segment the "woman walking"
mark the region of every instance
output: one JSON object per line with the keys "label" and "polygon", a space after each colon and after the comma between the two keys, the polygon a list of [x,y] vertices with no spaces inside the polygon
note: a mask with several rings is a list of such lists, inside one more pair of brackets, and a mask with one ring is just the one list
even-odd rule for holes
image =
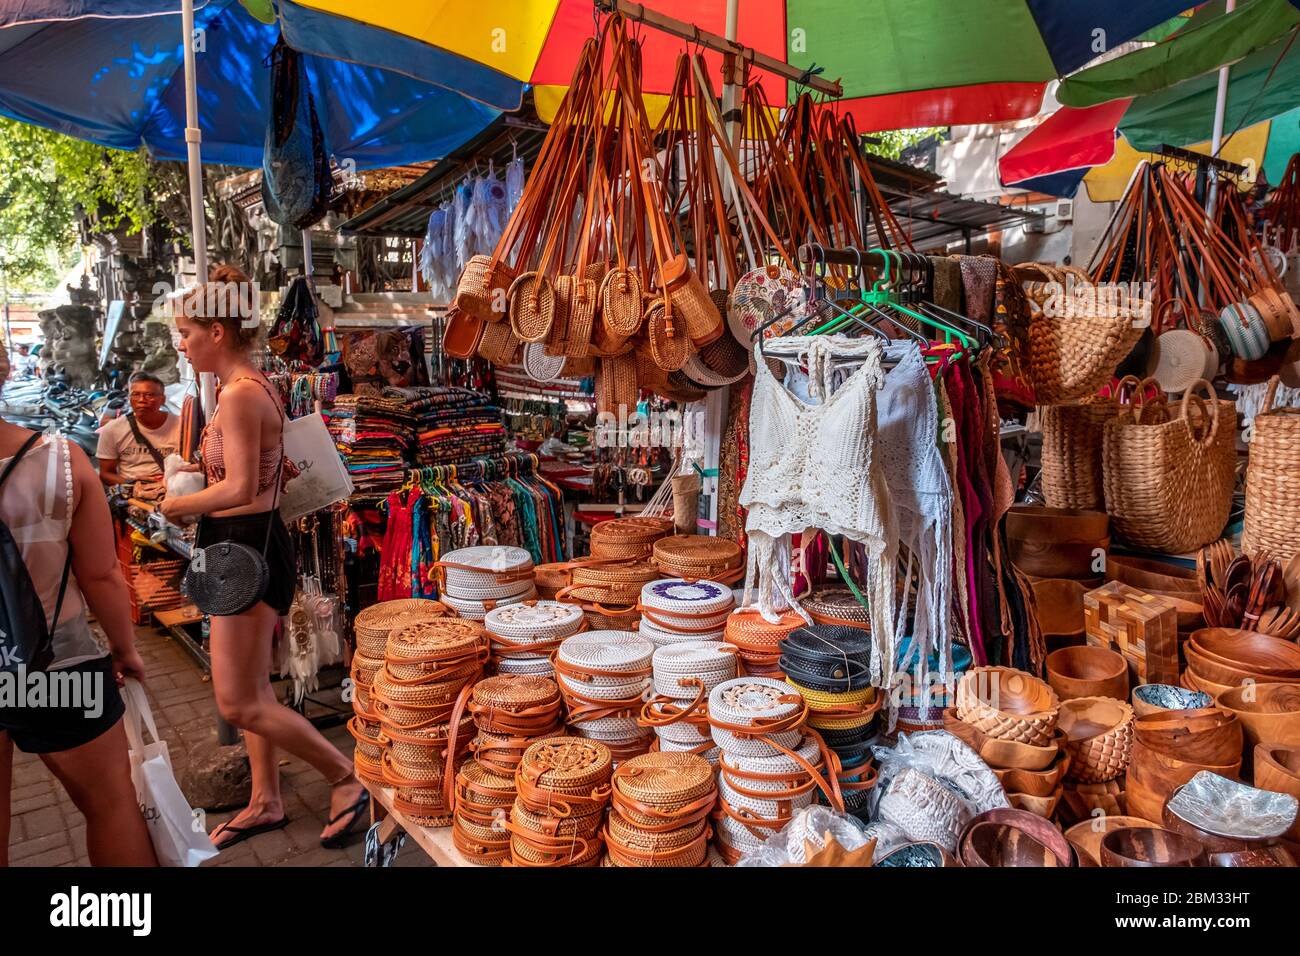
{"label": "woman walking", "polygon": [[366,817],[369,795],[353,774],[351,761],[330,744],[303,716],[280,703],[271,688],[272,644],[277,618],[288,613],[296,589],[296,563],[291,539],[275,505],[285,479],[283,433],[286,419],[278,395],[248,357],[259,326],[240,293],[250,287],[248,278],[238,270],[225,265],[212,270],[209,283],[190,294],[176,319],[181,350],[196,371],[215,373],[222,385],[219,406],[202,436],[201,449],[208,486],[198,493],[165,499],[161,510],[171,521],[201,515],[195,546],[205,549],[224,542],[237,542],[264,553],[270,575],[259,600],[243,613],[211,617],[210,646],[213,685],[218,709],[225,720],[243,730],[253,775],[250,805],[211,834],[219,849],[286,825],[276,750],[282,748],[315,767],[331,785],[330,818],[320,837],[323,847],[343,847]]}
{"label": "woman walking", "polygon": [[[48,686],[89,688],[81,700],[34,700],[0,705],[0,867],[8,864],[13,748],[37,755],[60,782],[86,820],[87,853],[92,866],[157,866],[157,861],[131,778],[119,680],[143,677],[143,664],[135,647],[127,587],[118,564],[109,509],[98,476],[83,450],[62,437],[42,436],[0,419],[0,522],[9,531],[52,638],[53,657],[45,673],[80,675],[73,682],[64,677]],[[107,653],[99,644],[87,621],[87,608],[94,614],[110,643]],[[9,373],[7,352],[0,348],[0,387]],[[11,596],[26,588],[26,582],[9,581]],[[5,656],[6,677],[15,677],[9,654]],[[24,685],[29,686],[34,674],[27,673]],[[21,568],[4,572],[21,576]]]}

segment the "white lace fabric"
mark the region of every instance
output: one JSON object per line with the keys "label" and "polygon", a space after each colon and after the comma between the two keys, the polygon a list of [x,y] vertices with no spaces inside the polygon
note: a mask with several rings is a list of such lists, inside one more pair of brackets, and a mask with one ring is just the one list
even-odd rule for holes
{"label": "white lace fabric", "polygon": [[[894,663],[893,564],[895,532],[884,471],[877,457],[877,395],[884,382],[880,341],[836,336],[775,338],[764,343],[764,351],[780,356],[796,358],[809,368],[809,395],[823,400],[814,406],[795,397],[774,377],[759,354],[751,407],[749,468],[738,502],[747,509],[746,530],[751,542],[743,604],[749,607],[756,592],[758,611],[774,623],[780,611],[790,606],[806,616],[791,593],[789,567],[789,535],[817,529],[864,544],[869,554],[867,592],[874,642],[871,666],[873,677],[887,687],[892,678]],[[833,379],[834,359],[849,359],[861,364],[835,389]]]}

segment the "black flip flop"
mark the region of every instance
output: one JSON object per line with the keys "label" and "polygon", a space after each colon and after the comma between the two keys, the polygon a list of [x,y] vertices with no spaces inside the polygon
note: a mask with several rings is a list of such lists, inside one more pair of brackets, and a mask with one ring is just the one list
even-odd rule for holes
{"label": "black flip flop", "polygon": [[321,846],[328,849],[342,849],[349,845],[356,833],[354,828],[359,821],[369,808],[371,796],[368,791],[363,790],[362,794],[352,806],[342,811],[327,822],[326,827],[331,826],[350,815],[349,821],[346,827],[333,835],[320,840]]}
{"label": "black flip flop", "polygon": [[[219,825],[210,836],[213,841],[213,845],[220,851],[231,847],[260,834],[282,829],[288,825],[289,819],[285,816],[276,821],[265,823],[243,828],[233,826],[227,823]],[[233,838],[217,844],[214,837],[226,833],[234,834]]]}

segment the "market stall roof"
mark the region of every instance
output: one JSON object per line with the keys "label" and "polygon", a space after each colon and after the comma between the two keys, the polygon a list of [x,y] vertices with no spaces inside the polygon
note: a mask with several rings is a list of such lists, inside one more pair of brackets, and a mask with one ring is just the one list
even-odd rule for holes
{"label": "market stall roof", "polygon": [[486,169],[490,162],[502,171],[517,156],[524,158],[525,168],[530,169],[544,141],[547,128],[531,118],[503,114],[479,134],[449,154],[414,181],[396,190],[341,224],[340,228],[344,233],[364,236],[422,238],[425,234],[430,214],[451,196],[456,186],[476,168]]}
{"label": "market stall roof", "polygon": [[[1023,206],[1008,205],[961,197],[936,189],[921,195],[899,195],[889,199],[890,207],[914,247],[920,251],[940,248],[956,241],[968,241],[992,231],[1002,230],[1043,218],[1043,213]],[[873,228],[869,233],[869,245],[879,245],[879,239]]]}

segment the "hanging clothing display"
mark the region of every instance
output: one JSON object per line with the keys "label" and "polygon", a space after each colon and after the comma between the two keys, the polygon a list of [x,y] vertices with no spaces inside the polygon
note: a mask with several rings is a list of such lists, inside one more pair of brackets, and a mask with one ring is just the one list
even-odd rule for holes
{"label": "hanging clothing display", "polygon": [[[757,369],[750,414],[750,467],[738,502],[748,510],[749,560],[744,601],[747,606],[755,594],[759,612],[772,623],[785,608],[801,610],[793,594],[783,552],[789,552],[789,536],[817,528],[864,544],[869,554],[867,572],[873,643],[871,666],[873,680],[886,687],[894,669],[892,541],[896,538],[883,468],[877,454],[877,394],[884,381],[879,340],[828,336],[777,338],[764,343],[765,350],[776,356],[792,358],[807,366],[811,404],[793,395],[769,370],[756,348]],[[832,360],[846,357],[862,364],[837,388],[833,388]]]}

